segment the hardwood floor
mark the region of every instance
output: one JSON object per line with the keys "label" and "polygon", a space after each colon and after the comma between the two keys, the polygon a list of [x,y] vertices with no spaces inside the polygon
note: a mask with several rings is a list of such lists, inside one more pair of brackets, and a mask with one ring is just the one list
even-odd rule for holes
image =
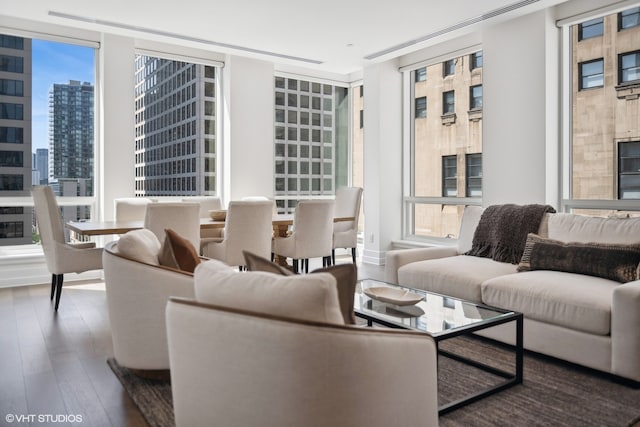
{"label": "hardwood floor", "polygon": [[[10,416],[32,418],[32,426],[148,426],[139,411],[105,361],[113,355],[109,321],[103,282],[70,282],[64,286],[59,309],[56,313],[50,300],[50,284],[0,289],[0,426],[30,425],[26,422],[10,421]],[[383,279],[384,267],[359,265],[359,277]],[[350,255],[338,256],[337,263],[350,262]],[[83,419],[81,423],[63,422],[75,420]],[[42,423],[38,418],[52,421]],[[315,269],[321,266],[309,265]]]}

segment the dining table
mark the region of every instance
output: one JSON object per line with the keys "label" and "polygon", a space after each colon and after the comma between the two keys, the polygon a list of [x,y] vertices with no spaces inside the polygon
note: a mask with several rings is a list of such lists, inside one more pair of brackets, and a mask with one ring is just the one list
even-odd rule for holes
{"label": "dining table", "polygon": [[[144,221],[86,221],[71,221],[66,223],[65,227],[79,236],[88,237],[93,236],[116,235],[124,234],[130,231],[144,228]],[[290,225],[293,225],[294,214],[275,214],[272,219],[272,224],[274,233],[274,237],[287,237]],[[225,220],[215,220],[205,217],[200,219],[200,229],[206,229],[225,228]],[[354,217],[345,216],[347,217],[334,217],[334,222],[355,221]],[[276,255],[275,262],[281,265],[287,265],[286,260]]]}

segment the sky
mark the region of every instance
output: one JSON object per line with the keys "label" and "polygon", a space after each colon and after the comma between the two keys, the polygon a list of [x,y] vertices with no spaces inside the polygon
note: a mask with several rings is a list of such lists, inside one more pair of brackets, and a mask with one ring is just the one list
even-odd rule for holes
{"label": "sky", "polygon": [[48,102],[49,90],[55,82],[65,84],[72,80],[95,84],[95,72],[94,60],[95,52],[93,48],[33,39],[32,44],[32,149],[33,153],[38,148],[48,148]]}

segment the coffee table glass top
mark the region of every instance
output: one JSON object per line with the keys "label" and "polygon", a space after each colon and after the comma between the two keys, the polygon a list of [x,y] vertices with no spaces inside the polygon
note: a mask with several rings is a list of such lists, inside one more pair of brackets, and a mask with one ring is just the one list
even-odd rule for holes
{"label": "coffee table glass top", "polygon": [[[354,300],[354,308],[356,312],[366,316],[370,316],[404,328],[426,332],[435,337],[487,323],[492,323],[499,318],[514,316],[513,312],[494,308],[451,297],[416,289],[398,286],[375,280],[365,279],[358,282]],[[416,295],[423,297],[414,305],[411,300]],[[397,304],[388,301],[397,299]]]}

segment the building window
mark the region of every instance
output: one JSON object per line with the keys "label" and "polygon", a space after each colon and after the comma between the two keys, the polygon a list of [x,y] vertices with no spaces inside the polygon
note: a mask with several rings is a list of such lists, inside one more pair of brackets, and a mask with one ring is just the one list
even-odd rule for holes
{"label": "building window", "polygon": [[482,109],[483,105],[482,90],[482,85],[476,85],[470,87],[470,110],[475,110]]}
{"label": "building window", "polygon": [[619,199],[640,199],[640,141],[632,142],[620,142],[618,145],[618,195]]}
{"label": "building window", "polygon": [[427,114],[427,101],[426,97],[420,97],[415,100],[415,118],[426,118]]}
{"label": "building window", "polygon": [[24,50],[24,38],[15,36],[5,35],[0,34],[0,47],[18,50]]}
{"label": "building window", "polygon": [[482,197],[482,154],[480,153],[466,154],[466,197]]}
{"label": "building window", "polygon": [[426,67],[422,67],[424,68],[419,68],[419,69],[415,71],[415,82],[419,82],[426,81],[427,76]]}
{"label": "building window", "polygon": [[442,193],[443,197],[457,197],[457,156],[453,155],[447,156],[442,156]]}
{"label": "building window", "polygon": [[578,29],[578,36],[579,40],[583,40],[596,37],[603,35],[604,21],[602,17],[594,19],[579,24]]}
{"label": "building window", "polygon": [[443,115],[452,114],[456,113],[455,112],[455,92],[453,91],[447,91],[443,93]]}
{"label": "building window", "polygon": [[0,79],[0,95],[15,96],[20,96],[20,97],[24,96],[24,83],[22,80],[4,79]]}
{"label": "building window", "polygon": [[624,30],[630,28],[635,27],[640,25],[640,7],[636,7],[620,12],[618,15],[618,30]]}
{"label": "building window", "polygon": [[24,226],[23,222],[13,221],[8,222],[0,222],[0,239],[9,238],[20,238],[24,237]]}
{"label": "building window", "polygon": [[481,68],[483,65],[483,53],[481,50],[470,55],[471,56],[470,65],[472,70],[474,69]]}
{"label": "building window", "polygon": [[362,110],[359,110],[359,122],[360,126],[358,126],[362,129],[364,126],[364,110],[360,109]]}
{"label": "building window", "polygon": [[581,90],[599,87],[603,87],[604,83],[604,76],[603,72],[604,66],[604,62],[602,58],[600,59],[580,63],[579,68],[580,76],[579,81]]}
{"label": "building window", "polygon": [[9,143],[22,144],[23,142],[24,129],[22,128],[6,126],[0,126],[0,143]]}
{"label": "building window", "polygon": [[7,55],[0,54],[0,71],[10,72],[15,73],[23,73],[24,69],[24,58],[15,56]]}
{"label": "building window", "polygon": [[23,104],[8,103],[0,102],[0,119],[15,120],[24,120],[24,108]]}
{"label": "building window", "polygon": [[444,62],[443,63],[443,77],[446,77],[450,75],[454,75],[455,73],[455,69],[456,59],[452,59]]}
{"label": "building window", "polygon": [[23,159],[23,151],[8,151],[0,150],[0,167],[23,167],[24,164]]}
{"label": "building window", "polygon": [[640,80],[640,51],[633,52],[619,55],[619,80],[620,84],[632,82]]}
{"label": "building window", "polygon": [[13,174],[0,174],[0,191],[24,191],[24,179],[23,175]]}

